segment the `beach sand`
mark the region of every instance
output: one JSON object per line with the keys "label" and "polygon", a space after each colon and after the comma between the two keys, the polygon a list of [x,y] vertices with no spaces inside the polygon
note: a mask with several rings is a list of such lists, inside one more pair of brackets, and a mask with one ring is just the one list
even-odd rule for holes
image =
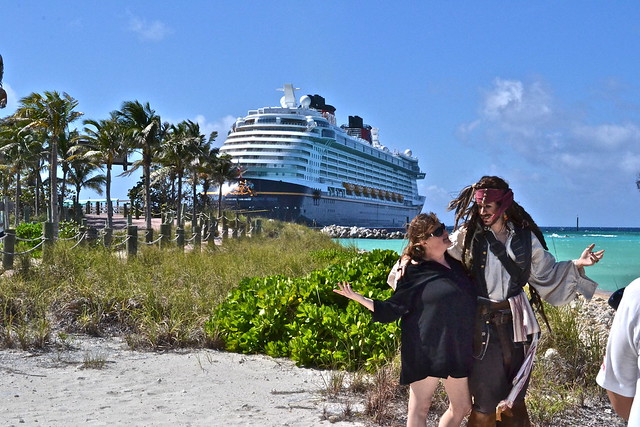
{"label": "beach sand", "polygon": [[[290,360],[258,355],[245,355],[209,350],[164,353],[131,351],[121,339],[113,338],[104,339],[83,337],[67,339],[68,349],[43,353],[32,353],[14,350],[0,351],[0,370],[2,377],[0,392],[0,419],[3,425],[35,425],[58,426],[85,425],[136,425],[140,426],[173,425],[196,426],[313,426],[320,425],[351,426],[364,425],[357,422],[335,421],[342,410],[339,404],[328,402],[321,393],[331,374],[325,371],[297,368]],[[322,418],[334,418],[333,422]]]}

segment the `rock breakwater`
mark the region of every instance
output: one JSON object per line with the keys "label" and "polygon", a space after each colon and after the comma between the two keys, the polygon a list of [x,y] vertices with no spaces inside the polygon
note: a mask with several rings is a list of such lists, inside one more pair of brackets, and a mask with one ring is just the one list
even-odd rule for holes
{"label": "rock breakwater", "polygon": [[334,225],[330,225],[321,229],[321,233],[328,235],[333,238],[360,239],[401,239],[405,238],[405,232],[397,231],[390,232],[384,229],[372,229],[361,227],[350,227]]}

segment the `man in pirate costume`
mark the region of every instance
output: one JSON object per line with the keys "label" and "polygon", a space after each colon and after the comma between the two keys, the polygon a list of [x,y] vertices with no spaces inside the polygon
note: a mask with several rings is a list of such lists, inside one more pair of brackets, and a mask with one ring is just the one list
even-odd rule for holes
{"label": "man in pirate costume", "polygon": [[[468,426],[530,426],[530,422],[524,400],[540,330],[531,306],[541,306],[540,297],[555,306],[565,304],[575,299],[578,293],[590,300],[598,284],[585,276],[583,268],[597,263],[602,257],[604,251],[593,252],[594,245],[589,245],[577,260],[557,262],[548,251],[541,231],[527,212],[513,200],[513,193],[506,182],[499,177],[485,176],[479,182],[462,190],[457,198],[450,202],[449,209],[455,211],[456,228],[463,223],[451,236],[452,245],[449,249],[450,255],[460,260],[478,285],[479,306],[474,339],[475,362],[468,382],[474,402]],[[528,283],[532,298],[530,302],[523,289]]]}

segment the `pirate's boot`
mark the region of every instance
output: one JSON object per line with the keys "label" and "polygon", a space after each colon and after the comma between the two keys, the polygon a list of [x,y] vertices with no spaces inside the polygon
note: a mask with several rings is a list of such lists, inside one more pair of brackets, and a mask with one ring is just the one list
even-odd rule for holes
{"label": "pirate's boot", "polygon": [[472,411],[469,417],[467,427],[496,427],[496,417],[495,413],[487,414],[473,410]]}

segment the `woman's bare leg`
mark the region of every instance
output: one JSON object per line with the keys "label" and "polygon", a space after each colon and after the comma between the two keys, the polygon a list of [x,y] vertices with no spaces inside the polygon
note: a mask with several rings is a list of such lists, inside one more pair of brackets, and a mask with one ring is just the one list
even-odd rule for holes
{"label": "woman's bare leg", "polygon": [[456,378],[448,377],[444,382],[444,386],[450,403],[447,410],[440,419],[439,427],[459,427],[464,417],[470,413],[472,407],[471,400],[471,396],[469,391],[467,378]]}
{"label": "woman's bare leg", "polygon": [[414,382],[410,384],[410,393],[408,405],[407,427],[425,427],[427,418],[433,395],[438,384],[440,378],[432,377],[428,377],[422,380]]}

